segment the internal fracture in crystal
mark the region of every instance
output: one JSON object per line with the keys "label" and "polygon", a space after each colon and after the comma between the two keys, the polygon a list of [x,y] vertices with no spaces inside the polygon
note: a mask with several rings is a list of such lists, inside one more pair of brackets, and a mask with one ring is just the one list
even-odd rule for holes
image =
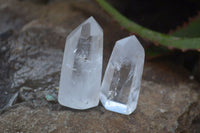
{"label": "internal fracture in crystal", "polygon": [[86,109],[97,106],[99,102],[100,87],[101,79],[102,67],[103,45],[103,31],[99,25],[92,16],[90,17],[72,32],[67,38],[65,48],[63,61],[61,73],[59,93],[58,100],[60,104],[71,108],[78,109]]}
{"label": "internal fracture in crystal", "polygon": [[114,48],[108,64],[106,70],[103,80],[101,88],[101,94],[100,98],[103,105],[107,110],[113,111],[119,113],[128,115],[132,113],[136,108],[138,100],[140,89],[141,83],[141,79],[143,71],[144,59],[145,55],[144,50],[142,46],[135,36],[131,36],[120,40],[116,42],[116,44]]}

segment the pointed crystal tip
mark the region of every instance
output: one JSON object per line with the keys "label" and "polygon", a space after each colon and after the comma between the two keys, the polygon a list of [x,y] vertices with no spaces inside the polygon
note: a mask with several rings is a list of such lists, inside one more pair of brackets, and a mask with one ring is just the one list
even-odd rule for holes
{"label": "pointed crystal tip", "polygon": [[141,79],[143,70],[144,60],[144,50],[142,46],[135,36],[130,36],[128,37],[120,40],[116,42],[116,44],[114,48],[108,64],[106,70],[103,80],[101,88],[101,93],[100,98],[103,105],[106,109],[115,112],[128,115],[132,113],[136,108],[138,100],[141,83]]}
{"label": "pointed crystal tip", "polygon": [[85,21],[73,31],[71,33],[67,38],[66,43],[61,73],[59,92],[58,96],[58,100],[61,105],[76,109],[80,109],[81,110],[86,109],[97,106],[99,102],[99,96],[101,79],[102,67],[103,45],[103,32],[99,24],[95,21],[93,17],[91,17]]}

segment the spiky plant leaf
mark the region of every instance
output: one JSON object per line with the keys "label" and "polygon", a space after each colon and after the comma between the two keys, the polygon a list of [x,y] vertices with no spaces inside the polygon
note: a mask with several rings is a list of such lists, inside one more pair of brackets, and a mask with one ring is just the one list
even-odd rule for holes
{"label": "spiky plant leaf", "polygon": [[133,32],[138,35],[142,37],[164,46],[168,47],[169,48],[175,48],[185,50],[183,51],[190,49],[195,49],[199,51],[200,51],[200,37],[193,37],[195,38],[189,37],[181,37],[170,35],[163,34],[155,31],[153,31],[135,23],[124,16],[120,13],[114,8],[104,0],[96,0],[102,8],[110,14],[120,25],[128,30],[128,31]]}

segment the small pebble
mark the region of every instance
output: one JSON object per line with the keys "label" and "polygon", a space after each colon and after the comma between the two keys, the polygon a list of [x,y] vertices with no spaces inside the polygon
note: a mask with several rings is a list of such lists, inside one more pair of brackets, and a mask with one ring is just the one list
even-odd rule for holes
{"label": "small pebble", "polygon": [[162,113],[168,112],[164,109],[160,109],[158,110]]}
{"label": "small pebble", "polygon": [[194,76],[192,75],[190,75],[189,78],[190,80],[194,80]]}
{"label": "small pebble", "polygon": [[48,95],[45,96],[46,100],[50,102],[56,101],[56,100],[53,96],[48,94]]}

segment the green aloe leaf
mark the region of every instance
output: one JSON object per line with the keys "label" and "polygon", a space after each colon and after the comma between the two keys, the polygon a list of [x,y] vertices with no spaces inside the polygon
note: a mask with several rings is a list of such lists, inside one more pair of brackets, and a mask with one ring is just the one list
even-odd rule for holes
{"label": "green aloe leaf", "polygon": [[[177,33],[173,35],[168,35],[153,31],[135,23],[124,16],[120,13],[108,3],[104,0],[96,0],[102,8],[110,14],[120,25],[128,30],[128,31],[133,32],[142,37],[164,46],[171,48],[175,48],[185,50],[191,49],[200,50],[200,37],[185,37],[187,36],[182,37],[179,33]],[[182,32],[181,30],[180,32]]]}
{"label": "green aloe leaf", "polygon": [[171,34],[171,35],[179,37],[188,37],[192,38],[196,37],[200,37],[200,16],[198,16],[192,20],[189,24],[183,27],[182,27]]}

